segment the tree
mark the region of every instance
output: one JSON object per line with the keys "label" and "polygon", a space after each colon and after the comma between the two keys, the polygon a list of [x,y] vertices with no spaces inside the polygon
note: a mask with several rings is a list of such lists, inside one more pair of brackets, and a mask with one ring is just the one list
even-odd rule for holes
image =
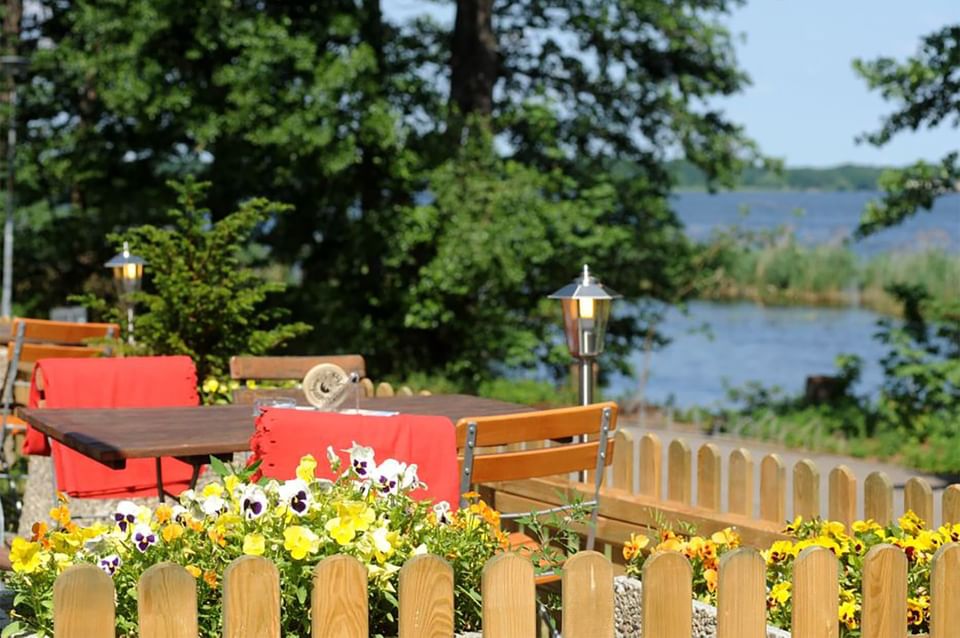
{"label": "tree", "polygon": [[[960,127],[960,24],[947,26],[923,38],[918,54],[900,62],[886,56],[870,61],[854,60],[854,68],[867,82],[870,89],[879,90],[883,98],[895,102],[896,110],[885,118],[880,129],[861,138],[877,146],[885,145],[897,133],[945,124],[955,128]],[[885,196],[879,201],[870,202],[863,213],[857,233],[863,236],[897,224],[922,209],[929,210],[937,197],[957,191],[960,186],[960,154],[956,151],[947,154],[938,164],[919,161],[904,169],[885,172],[879,182]]]}
{"label": "tree", "polygon": [[[260,223],[256,237],[270,249],[265,259],[283,269],[291,285],[282,303],[319,327],[293,346],[309,352],[361,351],[377,376],[423,371],[447,374],[470,386],[511,366],[531,367],[558,342],[559,313],[541,299],[588,263],[613,286],[632,298],[673,299],[690,273],[692,251],[667,200],[672,182],[664,163],[672,155],[685,155],[715,183],[725,183],[757,154],[740,129],[707,103],[714,95],[736,93],[746,83],[720,18],[737,0],[635,0],[544,3],[540,0],[459,0],[452,32],[426,13],[400,23],[383,16],[379,1],[308,3],[291,0],[218,2],[44,0],[39,22],[23,33],[33,59],[27,103],[29,144],[18,160],[29,180],[27,240],[27,308],[41,311],[70,289],[103,287],[99,265],[111,252],[101,239],[106,232],[161,221],[172,196],[161,186],[168,178],[192,174],[211,183],[207,200],[215,221],[252,196],[290,203],[292,211]],[[609,362],[623,366],[625,354],[645,332],[644,304],[616,318]],[[54,249],[77,257],[63,266],[51,254]]]}

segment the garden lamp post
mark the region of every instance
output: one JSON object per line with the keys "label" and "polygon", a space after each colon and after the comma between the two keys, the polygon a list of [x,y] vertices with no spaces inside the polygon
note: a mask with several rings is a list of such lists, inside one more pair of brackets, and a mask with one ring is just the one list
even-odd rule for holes
{"label": "garden lamp post", "polygon": [[124,242],[122,251],[106,263],[105,267],[112,268],[114,281],[119,299],[126,310],[128,343],[134,343],[134,303],[131,295],[140,290],[143,274],[143,268],[146,263],[143,258],[130,253],[128,242]]}
{"label": "garden lamp post", "polygon": [[13,191],[15,174],[16,116],[17,95],[16,90],[16,76],[26,67],[27,59],[18,56],[6,55],[0,57],[0,66],[7,78],[9,89],[9,109],[7,119],[6,196],[6,211],[4,224],[3,243],[2,293],[0,291],[0,316],[10,317],[12,313],[13,263],[14,235],[14,196]]}
{"label": "garden lamp post", "polygon": [[581,405],[587,405],[593,402],[594,393],[592,368],[594,359],[603,352],[605,332],[613,299],[620,298],[620,294],[604,286],[590,274],[588,266],[584,265],[582,274],[569,284],[548,297],[561,300],[567,346],[572,356],[579,360],[579,401]]}

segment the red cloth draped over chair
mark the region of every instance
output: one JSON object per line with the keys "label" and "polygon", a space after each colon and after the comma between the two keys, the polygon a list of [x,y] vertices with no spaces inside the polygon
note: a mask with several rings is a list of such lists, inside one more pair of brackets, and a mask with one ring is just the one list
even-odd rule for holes
{"label": "red cloth draped over chair", "polygon": [[[176,407],[198,405],[196,369],[192,360],[186,356],[97,358],[93,359],[40,359],[35,366],[30,390],[29,407],[37,408],[42,397],[45,408],[64,408],[68,409],[99,408]],[[52,452],[59,490],[73,497],[88,498],[118,498],[157,495],[156,459],[130,459],[123,470],[111,469],[55,441],[50,441],[40,432],[29,427],[23,447],[26,454],[48,455]],[[161,461],[164,487],[168,492],[176,494],[189,487],[192,470],[190,465],[165,456]],[[42,394],[37,383],[37,374],[42,375]]]}
{"label": "red cloth draped over chair", "polygon": [[398,414],[391,416],[350,415],[328,412],[275,408],[265,408],[256,420],[256,431],[251,440],[252,455],[250,462],[257,460],[262,462],[259,470],[263,476],[280,480],[295,479],[295,471],[302,455],[311,454],[317,459],[316,475],[321,478],[335,479],[326,459],[328,445],[336,451],[345,469],[351,461],[346,451],[355,443],[373,449],[377,464],[389,458],[408,464],[417,464],[417,474],[428,489],[413,491],[413,498],[447,501],[454,510],[459,502],[459,479],[455,427],[447,417]]}

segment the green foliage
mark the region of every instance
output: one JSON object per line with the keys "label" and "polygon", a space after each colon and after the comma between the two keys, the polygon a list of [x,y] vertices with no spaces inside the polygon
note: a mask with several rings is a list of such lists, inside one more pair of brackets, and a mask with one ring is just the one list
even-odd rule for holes
{"label": "green foliage", "polygon": [[[129,240],[131,251],[145,258],[149,269],[148,286],[134,297],[143,311],[136,317],[134,352],[161,355],[184,354],[194,358],[200,380],[228,375],[230,356],[242,354],[258,355],[270,352],[286,341],[309,330],[309,326],[301,322],[285,324],[280,321],[290,313],[270,301],[270,297],[284,290],[285,284],[267,281],[246,262],[246,251],[251,235],[258,226],[286,210],[285,206],[260,199],[247,200],[234,212],[217,221],[212,221],[210,211],[200,203],[210,185],[188,179],[181,184],[170,183],[178,195],[179,207],[168,211],[169,225],[164,227],[145,225],[134,228],[122,235],[111,236],[112,243]],[[105,310],[104,300],[87,297],[86,302],[96,310]]]}
{"label": "green foliage", "polygon": [[[854,70],[867,81],[869,88],[879,90],[883,98],[894,103],[896,110],[885,118],[879,131],[864,135],[862,139],[878,146],[886,145],[897,133],[948,124],[954,128],[960,125],[960,24],[947,26],[922,38],[919,53],[900,62],[886,56],[870,61],[854,60]],[[960,154],[951,152],[935,165],[921,161],[905,169],[885,172],[879,183],[885,194],[883,199],[867,204],[857,234],[863,236],[899,223],[921,209],[930,210],[937,196],[956,191],[960,182]]]}
{"label": "green foliage", "polygon": [[[611,325],[608,362],[623,369],[626,354],[648,330],[651,308],[686,298],[694,255],[667,200],[672,187],[665,156],[679,149],[715,183],[730,184],[735,173],[758,158],[753,144],[710,103],[713,96],[734,94],[746,84],[722,17],[739,4],[736,0],[566,3],[545,11],[538,0],[493,3],[493,38],[499,54],[490,117],[453,126],[447,79],[453,49],[472,56],[472,47],[429,18],[428,8],[401,23],[384,18],[378,1],[322,5],[286,0],[267,3],[41,0],[33,13],[40,18],[21,37],[32,64],[23,87],[23,121],[17,166],[22,181],[17,260],[19,309],[39,314],[79,289],[102,295],[107,288],[100,266],[111,254],[102,237],[119,228],[162,223],[172,199],[163,182],[190,174],[211,183],[206,198],[212,223],[253,197],[286,202],[294,208],[256,227],[256,239],[268,247],[271,271],[298,284],[284,292],[282,305],[324,327],[291,343],[299,352],[362,352],[376,377],[402,377],[416,370],[445,375],[470,389],[510,368],[529,368],[546,360],[562,371],[568,361],[559,344],[559,309],[542,298],[573,277],[586,260],[614,289],[644,301],[636,312]],[[621,160],[634,167],[630,176],[614,170]]]}

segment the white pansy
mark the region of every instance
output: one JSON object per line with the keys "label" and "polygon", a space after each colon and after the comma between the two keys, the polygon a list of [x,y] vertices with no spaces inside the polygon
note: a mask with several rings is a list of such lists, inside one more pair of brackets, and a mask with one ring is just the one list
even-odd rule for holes
{"label": "white pansy", "polygon": [[216,517],[228,509],[226,501],[222,498],[218,496],[209,496],[204,499],[201,505],[201,510],[206,517]]}
{"label": "white pansy", "polygon": [[265,513],[268,505],[267,497],[262,488],[254,484],[250,484],[243,487],[240,493],[239,499],[241,504],[241,512],[246,520],[255,520]]}
{"label": "white pansy", "polygon": [[310,493],[308,484],[299,478],[285,481],[280,487],[278,491],[281,503],[287,505],[293,512],[299,516],[303,516],[308,512],[310,503]]}
{"label": "white pansy", "polygon": [[450,523],[450,518],[449,514],[450,510],[450,505],[446,500],[435,503],[433,507],[433,511],[438,521],[442,523]]}
{"label": "white pansy", "polygon": [[351,466],[355,474],[362,478],[371,478],[374,474],[376,470],[375,456],[372,448],[361,446],[354,441],[352,447],[344,451],[349,453],[350,457]]}

